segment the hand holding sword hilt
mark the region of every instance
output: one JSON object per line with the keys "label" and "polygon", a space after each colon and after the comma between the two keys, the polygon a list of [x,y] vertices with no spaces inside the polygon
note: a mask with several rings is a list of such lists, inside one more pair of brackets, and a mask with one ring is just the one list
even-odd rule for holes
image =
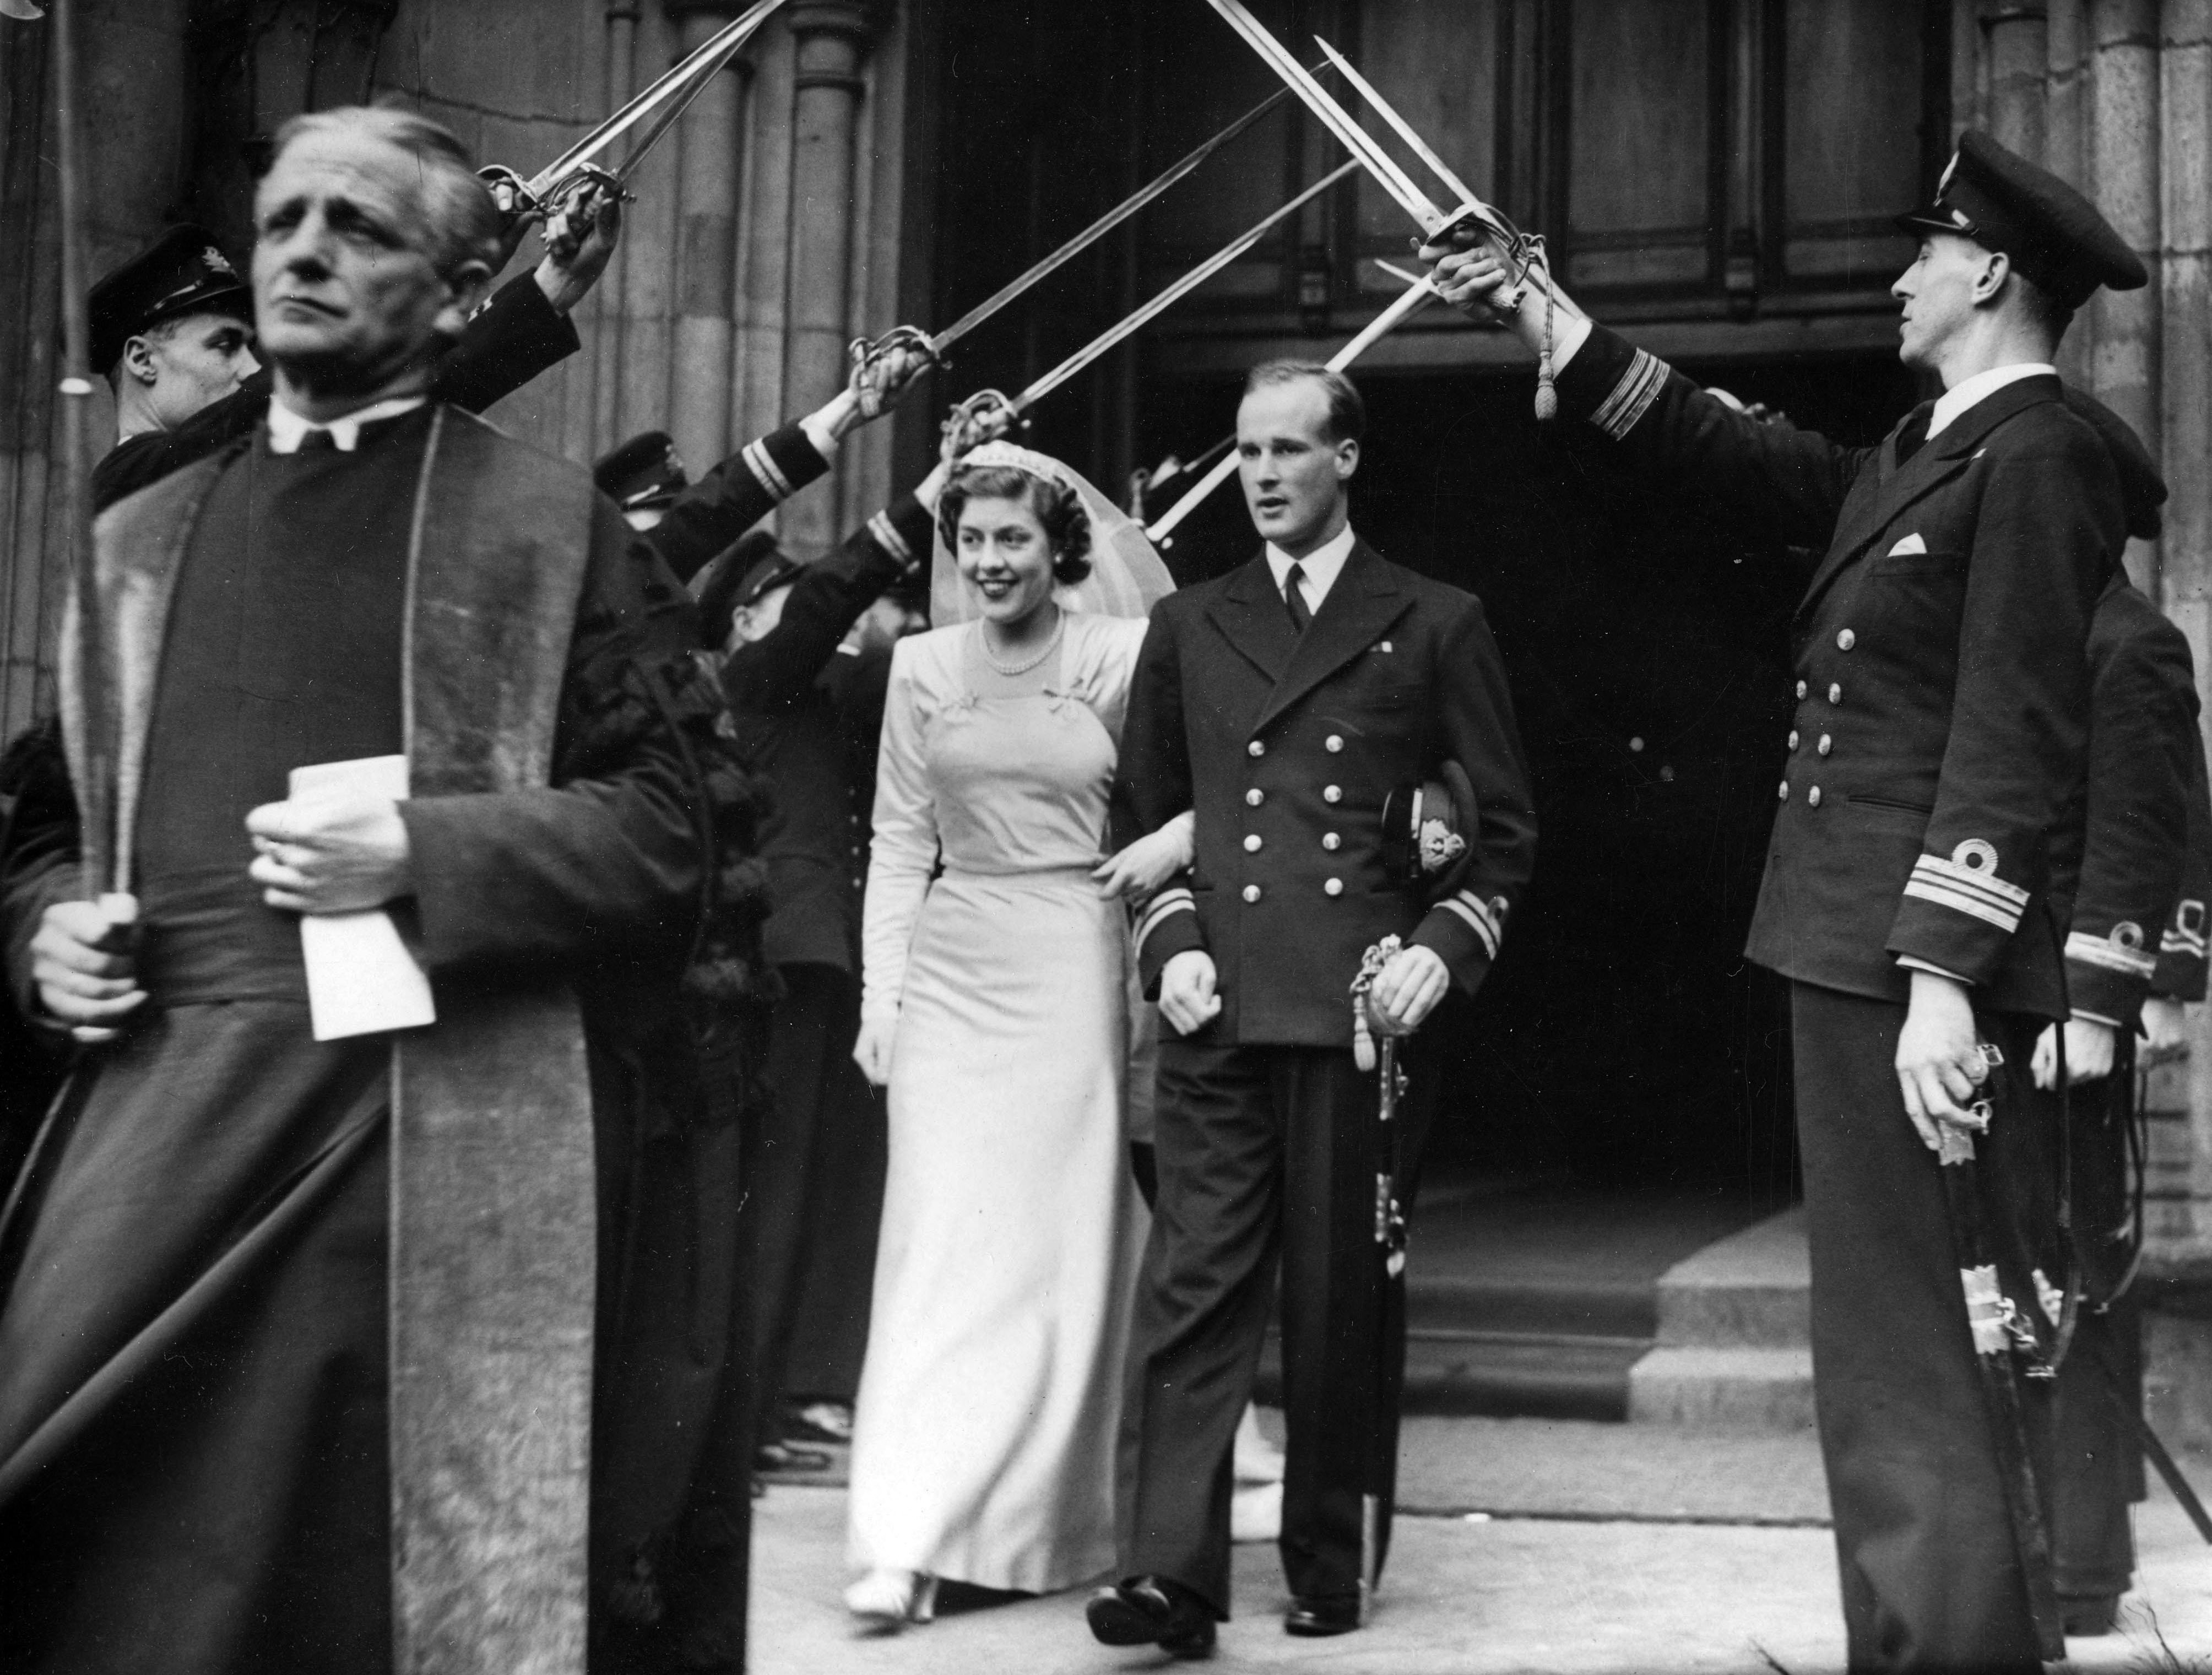
{"label": "hand holding sword hilt", "polygon": [[519,173],[503,164],[490,164],[476,171],[490,193],[504,223],[503,239],[510,244],[519,240],[522,229],[545,215],[546,205]]}
{"label": "hand holding sword hilt", "polygon": [[1408,1033],[1395,1029],[1374,1010],[1369,998],[1374,982],[1394,956],[1402,950],[1402,939],[1392,934],[1369,948],[1363,956],[1361,966],[1349,987],[1353,998],[1353,1050],[1356,1065],[1364,1072],[1376,1070],[1379,1060],[1376,1041],[1377,1031],[1388,1036]]}
{"label": "hand holding sword hilt", "polygon": [[948,463],[955,463],[973,449],[1006,434],[1022,422],[1020,413],[1010,398],[997,389],[980,390],[954,405],[943,428],[944,438],[941,453]]}
{"label": "hand holding sword hilt", "polygon": [[911,325],[896,325],[876,339],[854,338],[848,345],[848,354],[852,370],[848,384],[866,420],[878,417],[915,380],[931,368],[946,364],[935,350],[927,334]]}

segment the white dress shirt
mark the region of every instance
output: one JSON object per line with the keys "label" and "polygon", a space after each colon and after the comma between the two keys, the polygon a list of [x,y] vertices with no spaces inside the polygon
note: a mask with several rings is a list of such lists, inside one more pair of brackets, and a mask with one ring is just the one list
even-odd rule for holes
{"label": "white dress shirt", "polygon": [[309,434],[318,430],[327,431],[337,451],[346,452],[356,451],[362,426],[403,416],[425,404],[428,397],[419,394],[386,398],[324,424],[307,420],[285,405],[280,398],[272,396],[268,416],[270,452],[280,456],[296,453]]}
{"label": "white dress shirt", "polygon": [[1285,592],[1290,567],[1294,562],[1302,565],[1301,594],[1310,613],[1316,614],[1351,552],[1356,538],[1348,524],[1338,535],[1301,559],[1295,560],[1273,543],[1266,543],[1265,555],[1279,595]]}
{"label": "white dress shirt", "polygon": [[1936,399],[1930,417],[1928,437],[1931,440],[1966,411],[2006,385],[2026,378],[2040,375],[2057,376],[2055,366],[2045,363],[2019,363],[1988,369],[1949,389]]}

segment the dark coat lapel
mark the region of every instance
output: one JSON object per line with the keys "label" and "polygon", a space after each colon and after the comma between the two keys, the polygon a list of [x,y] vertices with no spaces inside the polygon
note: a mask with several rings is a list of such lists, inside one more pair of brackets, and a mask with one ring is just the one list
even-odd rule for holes
{"label": "dark coat lapel", "polygon": [[1231,574],[1207,606],[1207,615],[1229,643],[1273,683],[1280,682],[1299,643],[1278,589],[1263,553]]}
{"label": "dark coat lapel", "polygon": [[1898,430],[1893,429],[1882,444],[1873,468],[1880,475],[1869,491],[1850,495],[1835,537],[1801,601],[1800,613],[1807,613],[1844,567],[1868,550],[1907,510],[1963,471],[1990,433],[2006,420],[2041,402],[2062,398],[2057,379],[2039,374],[2008,384],[1972,407],[1900,466],[1897,460]]}
{"label": "dark coat lapel", "polygon": [[1389,566],[1363,541],[1357,541],[1325,599],[1302,637],[1254,730],[1259,731],[1316,688],[1345,664],[1366,650],[1389,625],[1410,607],[1411,598],[1399,585]]}

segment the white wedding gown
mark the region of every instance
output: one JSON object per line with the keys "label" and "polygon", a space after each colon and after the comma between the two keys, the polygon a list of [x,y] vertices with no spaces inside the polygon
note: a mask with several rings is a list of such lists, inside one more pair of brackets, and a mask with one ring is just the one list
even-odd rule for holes
{"label": "white wedding gown", "polygon": [[996,674],[981,658],[976,624],[946,628],[902,641],[894,658],[884,731],[865,924],[865,1010],[898,1018],[889,1098],[889,1168],[867,1349],[856,1405],[848,1557],[855,1568],[914,1570],[994,1588],[1048,1592],[1109,1572],[1114,1563],[1115,1444],[1130,1302],[1144,1220],[1127,1168],[1125,1108],[1130,1044],[1129,950],[1124,905],[1103,898],[1088,875],[1101,856],[1117,740],[1144,621],[1069,612],[1060,648],[1026,683]]}

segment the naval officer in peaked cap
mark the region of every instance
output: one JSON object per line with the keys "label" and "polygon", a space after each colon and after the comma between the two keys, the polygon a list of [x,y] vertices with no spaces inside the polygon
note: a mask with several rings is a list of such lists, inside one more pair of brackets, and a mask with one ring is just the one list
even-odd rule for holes
{"label": "naval officer in peaked cap", "polygon": [[[2118,568],[2127,533],[2118,468],[2094,426],[2068,406],[2051,361],[2071,314],[2100,288],[2138,288],[2146,270],[2094,206],[2063,182],[1977,133],[1965,135],[1929,206],[1900,219],[1919,248],[1892,289],[1901,306],[1900,357],[1943,385],[1873,449],[1758,424],[1705,393],[1661,361],[1510,278],[1489,250],[1426,249],[1446,299],[1479,318],[1502,318],[1555,368],[1560,406],[1612,437],[1629,458],[1702,483],[1765,531],[1816,553],[1791,629],[1796,706],[1777,778],[1778,816],[1747,953],[1791,981],[1796,1108],[1807,1193],[1817,1411],[1831,1495],[1852,1670],[2021,1670],[2055,1655],[2047,1569],[2013,1521],[2005,1490],[2048,1445],[2047,1381],[2021,1377],[2027,1423],[1999,1426],[1985,1398],[1936,1153],[1946,1130],[1971,1131],[1978,1100],[1995,1113],[1978,1145],[1981,1174],[2012,1194],[1992,1221],[2028,1229],[2051,1219],[2051,1140],[2024,1083],[2037,1034],[2069,1014],[2057,906],[2071,895],[2090,709],[2085,646],[2097,598]],[[2053,1339],[2043,1281],[2008,1247],[1997,1278],[2036,1343],[2015,1358],[2025,1374]]]}

